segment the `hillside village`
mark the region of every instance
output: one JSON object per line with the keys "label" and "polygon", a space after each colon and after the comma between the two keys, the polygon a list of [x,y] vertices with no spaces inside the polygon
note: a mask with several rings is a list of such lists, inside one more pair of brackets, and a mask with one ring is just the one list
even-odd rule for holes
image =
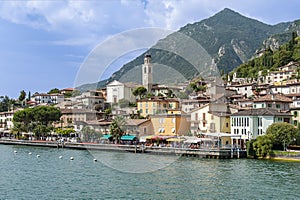
{"label": "hillside village", "polygon": [[[74,128],[79,137],[82,130],[87,127],[101,134],[102,138],[109,139],[110,129],[114,119],[121,116],[125,121],[123,130],[127,140],[137,139],[144,141],[152,137],[171,138],[178,137],[195,138],[219,137],[223,146],[237,145],[245,148],[246,142],[265,134],[268,127],[275,122],[287,122],[297,127],[300,120],[300,83],[296,78],[300,65],[296,61],[280,67],[277,71],[269,71],[265,77],[260,74],[256,81],[251,81],[247,78],[240,78],[233,74],[232,80],[220,80],[214,77],[204,78],[198,78],[175,86],[161,85],[153,83],[153,68],[150,55],[146,53],[142,70],[142,85],[131,83],[123,83],[116,80],[112,81],[104,88],[84,92],[72,97],[66,97],[66,93],[71,93],[76,90],[72,88],[61,89],[58,93],[34,93],[30,99],[25,102],[26,107],[34,107],[42,105],[53,106],[60,109],[61,113],[60,121],[53,125],[58,128]],[[14,113],[23,108],[19,108],[0,113],[0,132],[2,137],[12,135]],[[29,133],[23,133],[24,136]]]}

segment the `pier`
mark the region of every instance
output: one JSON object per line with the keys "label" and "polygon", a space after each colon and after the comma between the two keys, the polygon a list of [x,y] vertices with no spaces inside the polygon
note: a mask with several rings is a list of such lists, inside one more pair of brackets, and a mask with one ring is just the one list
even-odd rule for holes
{"label": "pier", "polygon": [[246,158],[246,151],[236,148],[212,148],[198,149],[184,148],[162,147],[149,147],[142,145],[132,145],[110,144],[88,143],[76,143],[66,142],[62,144],[54,141],[39,141],[17,140],[8,140],[10,139],[4,140],[0,140],[0,144],[7,145],[15,145],[34,146],[39,147],[62,148],[66,148],[84,150],[92,150],[113,151],[137,153],[146,153],[158,155],[172,155],[190,157],[208,158],[215,159],[227,159],[242,158]]}

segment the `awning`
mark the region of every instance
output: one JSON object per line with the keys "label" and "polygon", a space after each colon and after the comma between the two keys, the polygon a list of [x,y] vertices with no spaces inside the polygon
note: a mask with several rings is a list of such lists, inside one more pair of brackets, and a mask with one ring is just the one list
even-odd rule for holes
{"label": "awning", "polygon": [[214,140],[211,138],[204,138],[192,137],[188,137],[190,138],[186,138],[188,139],[184,141],[184,143],[188,143],[192,144],[193,143],[194,144],[199,142],[212,141]]}
{"label": "awning", "polygon": [[100,138],[103,139],[110,139],[112,136],[113,135],[107,134],[104,135]]}
{"label": "awning", "polygon": [[123,135],[121,138],[121,140],[124,140],[131,141],[136,139],[136,136],[132,135]]}
{"label": "awning", "polygon": [[241,136],[242,135],[238,135],[227,133],[202,133],[202,135],[205,135],[215,137],[233,137],[240,138]]}
{"label": "awning", "polygon": [[176,136],[166,136],[154,135],[150,135],[152,136],[147,136],[146,139],[149,140],[165,140],[170,138],[174,138]]}
{"label": "awning", "polygon": [[150,139],[148,138],[152,136],[147,135],[144,135],[139,137],[139,142],[146,142],[147,139]]}
{"label": "awning", "polygon": [[169,138],[167,139],[166,140],[166,141],[171,142],[181,142],[185,140],[184,138]]}

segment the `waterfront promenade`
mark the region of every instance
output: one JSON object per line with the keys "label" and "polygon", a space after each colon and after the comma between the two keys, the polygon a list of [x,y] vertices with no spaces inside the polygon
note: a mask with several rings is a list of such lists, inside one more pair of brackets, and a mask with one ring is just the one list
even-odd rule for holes
{"label": "waterfront promenade", "polygon": [[146,153],[158,155],[166,155],[187,156],[203,158],[223,159],[242,158],[246,158],[246,151],[241,149],[233,148],[205,148],[196,149],[186,148],[164,147],[150,147],[142,145],[133,145],[111,144],[87,143],[76,143],[72,142],[58,143],[54,141],[32,141],[26,140],[4,139],[0,139],[0,144],[7,145],[15,145],[36,146],[41,147],[62,148],[66,148],[84,150],[91,150],[114,151],[122,152],[141,153]]}

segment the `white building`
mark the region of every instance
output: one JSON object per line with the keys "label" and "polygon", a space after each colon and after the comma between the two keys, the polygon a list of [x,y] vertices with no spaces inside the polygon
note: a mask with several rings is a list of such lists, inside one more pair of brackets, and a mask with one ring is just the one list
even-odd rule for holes
{"label": "white building", "polygon": [[267,76],[266,77],[266,83],[273,84],[279,83],[283,81],[291,79],[293,76],[297,75],[297,70],[296,70],[299,65],[300,64],[295,62],[291,62],[286,65],[279,68],[278,67],[279,71],[277,71],[269,72]]}
{"label": "white building", "polygon": [[290,109],[290,105],[293,101],[289,98],[283,95],[279,94],[268,94],[266,95],[261,97],[257,99],[253,100],[253,108],[261,108],[276,109],[280,111],[287,111]]}
{"label": "white building", "polygon": [[118,103],[120,99],[124,99],[127,100],[131,102],[135,102],[135,97],[132,93],[135,88],[139,86],[138,85],[133,83],[122,83],[116,80],[114,80],[106,86],[107,90],[107,102],[110,103]]}
{"label": "white building", "polygon": [[40,93],[36,93],[31,97],[31,101],[37,102],[35,103],[38,104],[55,104],[60,103],[64,101],[64,95],[62,94],[50,94]]}
{"label": "white building", "polygon": [[245,140],[244,141],[248,140],[255,139],[259,136],[265,134],[267,129],[272,123],[279,122],[284,122],[291,123],[292,114],[288,113],[281,112],[275,109],[263,108],[259,108],[261,109],[253,109],[245,110],[232,114],[230,118],[231,124],[231,134],[241,135],[241,139]]}
{"label": "white building", "polygon": [[255,94],[253,92],[252,90],[254,83],[246,83],[244,84],[232,85],[228,87],[228,88],[236,90],[237,94],[239,94],[243,95],[247,97],[249,97]]}
{"label": "white building", "polygon": [[0,132],[3,132],[5,130],[11,130],[9,129],[13,128],[13,119],[14,111],[9,111],[5,112],[0,112]]}

